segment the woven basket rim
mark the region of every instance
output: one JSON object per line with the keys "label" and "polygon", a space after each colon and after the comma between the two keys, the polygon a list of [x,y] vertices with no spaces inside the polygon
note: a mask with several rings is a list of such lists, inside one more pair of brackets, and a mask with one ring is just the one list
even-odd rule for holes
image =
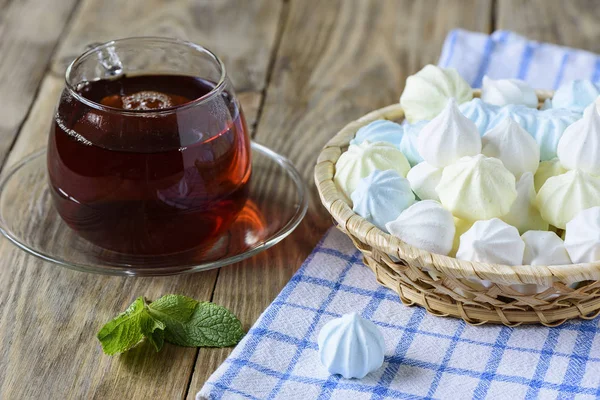
{"label": "woven basket rim", "polygon": [[[315,168],[315,182],[322,202],[341,228],[372,247],[413,265],[428,266],[428,269],[434,268],[436,272],[464,279],[488,280],[494,283],[507,285],[516,284],[532,284],[552,286],[553,282],[561,282],[567,284],[589,280],[600,280],[600,262],[550,266],[539,266],[523,265],[513,266],[466,261],[425,251],[410,245],[391,235],[384,232],[354,212],[348,203],[344,194],[338,189],[333,180],[335,172],[335,164],[359,128],[373,121],[381,119],[400,121],[404,118],[404,112],[400,104],[393,104],[373,111],[348,124],[329,140],[320,153]],[[536,90],[540,104],[553,96],[554,91]],[[473,90],[474,97],[479,97],[481,90]]]}

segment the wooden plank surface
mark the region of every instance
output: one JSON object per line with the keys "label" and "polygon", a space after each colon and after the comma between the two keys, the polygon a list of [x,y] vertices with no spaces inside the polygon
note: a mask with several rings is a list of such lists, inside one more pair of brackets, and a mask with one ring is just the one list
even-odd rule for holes
{"label": "wooden plank surface", "polygon": [[[196,349],[167,345],[158,355],[149,347],[143,346],[120,357],[104,357],[95,336],[99,327],[139,296],[155,299],[166,293],[184,294],[200,300],[210,300],[217,275],[217,270],[187,276],[156,278],[129,278],[100,276],[70,271],[35,259],[18,250],[3,238],[0,242],[0,258],[4,262],[0,274],[0,398],[13,399],[47,398],[74,399],[176,399],[185,397],[197,353]],[[56,55],[51,71],[45,78],[36,101],[9,158],[9,164],[45,145],[57,98],[62,88],[62,77],[65,61],[77,55],[88,43],[135,35],[156,35],[180,37],[200,43],[207,43],[226,60],[232,78],[241,90],[243,106],[251,111],[248,119],[252,122],[264,88],[269,57],[274,44],[281,6],[280,0],[264,0],[248,2],[243,0],[166,2],[158,0],[128,1],[85,0],[77,12]],[[0,84],[7,82],[12,75],[6,72],[0,78]]]}

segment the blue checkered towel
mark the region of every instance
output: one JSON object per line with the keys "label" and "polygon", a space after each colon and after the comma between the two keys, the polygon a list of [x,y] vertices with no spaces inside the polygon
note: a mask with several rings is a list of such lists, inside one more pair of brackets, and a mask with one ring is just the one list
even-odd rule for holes
{"label": "blue checkered towel", "polygon": [[[396,398],[483,399],[535,399],[593,399],[600,398],[600,346],[599,321],[573,321],[556,328],[537,326],[513,328],[498,326],[472,327],[457,319],[433,317],[420,308],[402,306],[396,293],[377,284],[373,273],[361,263],[361,255],[341,232],[331,229],[292,279],[197,395],[197,399],[373,399]],[[600,57],[587,52],[529,41],[512,33],[503,31],[488,35],[456,30],[449,33],[439,65],[455,67],[474,86],[480,85],[484,73],[496,78],[517,76],[540,88],[554,88],[564,79],[600,77]],[[330,320],[350,312],[359,312],[378,326],[385,337],[386,353],[384,365],[361,380],[350,380],[331,375],[319,364],[317,335],[321,327]]]}

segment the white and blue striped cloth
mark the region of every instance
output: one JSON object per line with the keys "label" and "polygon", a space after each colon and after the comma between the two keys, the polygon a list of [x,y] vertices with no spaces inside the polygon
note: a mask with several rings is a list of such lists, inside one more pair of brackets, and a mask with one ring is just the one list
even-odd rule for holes
{"label": "white and blue striped cloth", "polygon": [[[472,327],[457,319],[434,317],[417,307],[409,308],[401,304],[396,293],[377,284],[373,273],[361,263],[361,255],[341,232],[331,229],[295,275],[197,395],[197,399],[381,399],[389,398],[428,399],[557,399],[600,399],[600,321],[573,321],[554,328],[539,326],[511,328],[499,326]],[[527,40],[513,33],[502,31],[489,35],[456,30],[450,33],[444,45],[439,65],[454,67],[474,86],[480,86],[484,73],[496,78],[519,77],[537,88],[554,88],[567,79],[600,77],[600,57],[591,53]],[[378,326],[386,339],[386,353],[384,365],[361,380],[350,380],[328,374],[319,361],[316,337],[321,327],[330,320],[350,312],[359,312]]]}

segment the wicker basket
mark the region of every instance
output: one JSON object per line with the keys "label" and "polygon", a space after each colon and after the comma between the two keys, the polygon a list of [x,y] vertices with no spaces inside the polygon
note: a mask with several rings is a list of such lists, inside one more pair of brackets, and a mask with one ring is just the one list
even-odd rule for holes
{"label": "wicker basket", "polygon": [[[405,305],[420,305],[433,315],[458,317],[470,324],[499,323],[509,326],[517,326],[521,324],[539,323],[549,326],[557,326],[572,318],[592,319],[600,314],[600,262],[594,263],[557,266],[508,266],[465,261],[424,251],[409,245],[377,228],[354,212],[334,183],[335,164],[359,128],[375,120],[383,119],[401,122],[405,114],[398,103],[372,112],[347,125],[328,142],[320,154],[315,169],[315,180],[322,202],[338,224],[338,228],[350,237],[355,245],[363,254],[365,264],[375,272],[378,282],[396,291]],[[509,287],[518,284],[536,284],[549,288],[543,292],[533,295],[525,295]],[[470,279],[493,281],[489,289],[468,284]],[[538,91],[540,103],[552,96],[552,92]],[[568,286],[577,282],[576,290]],[[474,95],[479,97],[479,92],[475,90]]]}

